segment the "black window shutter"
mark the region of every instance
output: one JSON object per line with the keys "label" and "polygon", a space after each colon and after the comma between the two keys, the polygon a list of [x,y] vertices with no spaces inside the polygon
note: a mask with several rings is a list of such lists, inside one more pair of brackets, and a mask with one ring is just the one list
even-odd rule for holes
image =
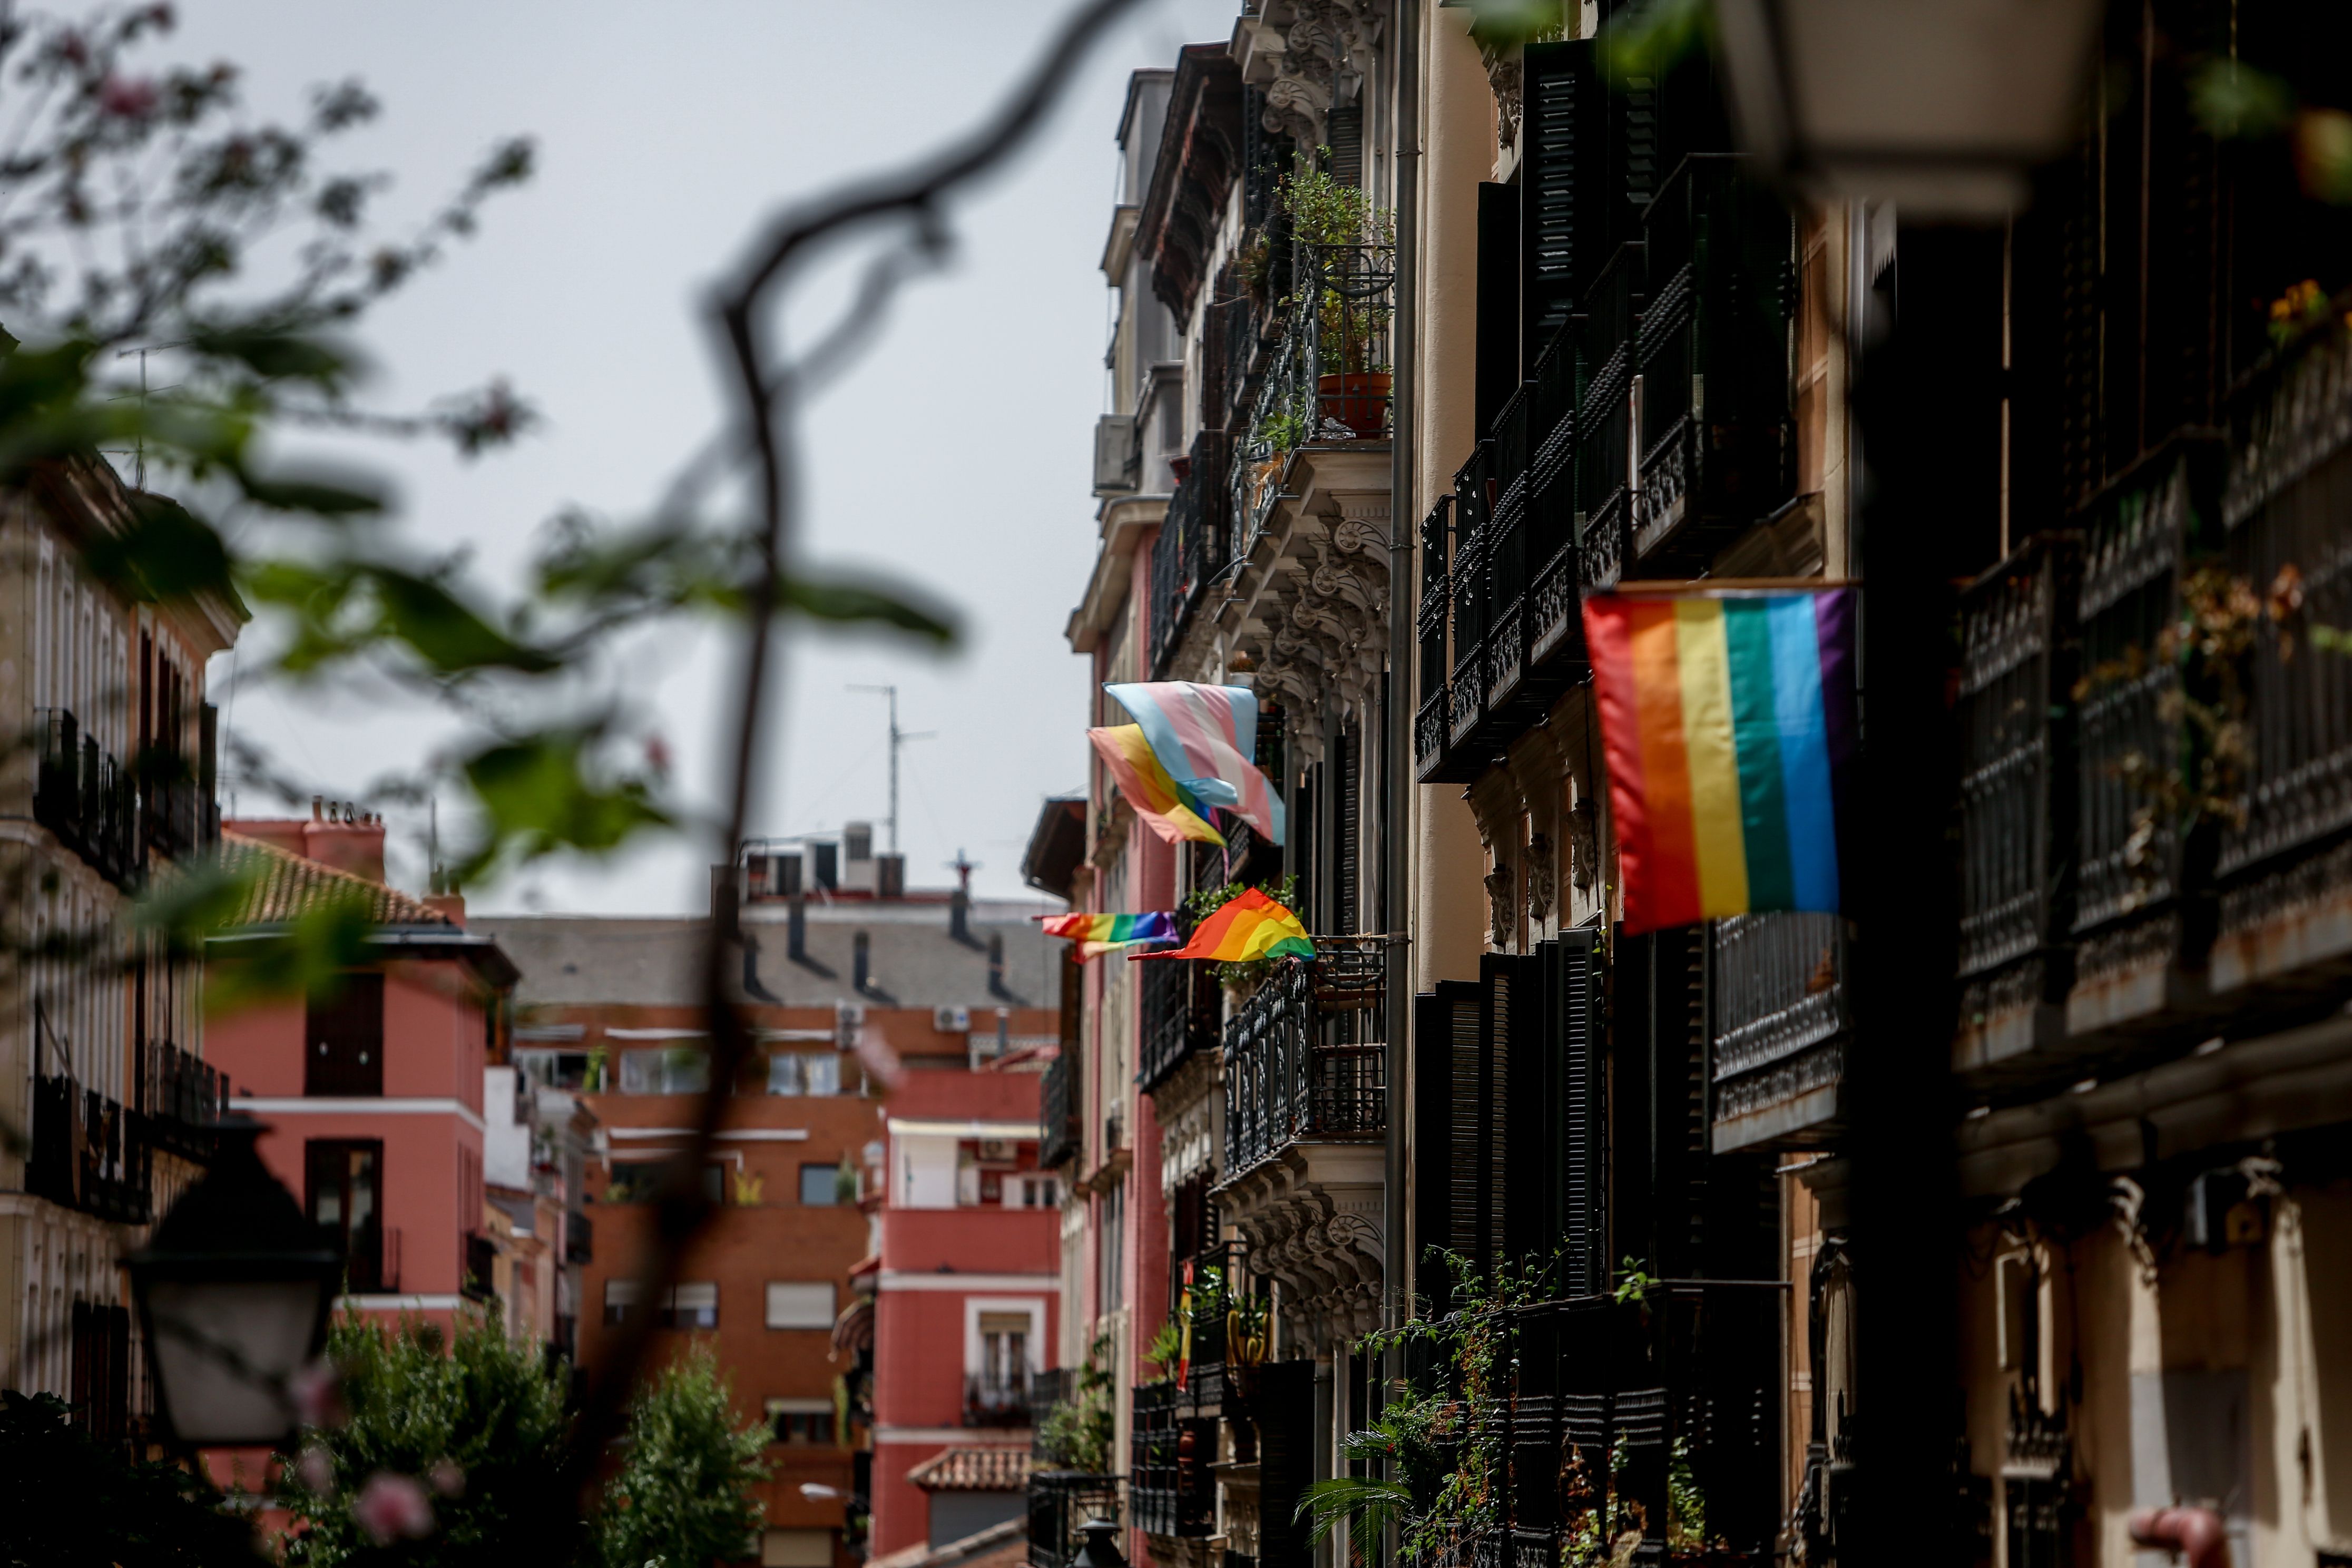
{"label": "black window shutter", "polygon": [[1521,377],[1519,323],[1520,197],[1510,186],[1482,183],[1478,195],[1474,407],[1476,437],[1483,439],[1490,433],[1496,415],[1517,387]]}
{"label": "black window shutter", "polygon": [[1252,1403],[1259,1424],[1259,1476],[1260,1492],[1259,1568],[1307,1568],[1312,1555],[1305,1527],[1294,1520],[1298,1502],[1312,1481],[1314,1445],[1314,1362],[1302,1360],[1265,1363],[1255,1373],[1259,1388]]}
{"label": "black window shutter", "polygon": [[1329,173],[1339,183],[1360,187],[1363,183],[1363,111],[1360,103],[1330,110],[1327,121],[1327,139],[1330,155]]}
{"label": "black window shutter", "polygon": [[1506,1200],[1511,1174],[1510,1109],[1513,1091],[1511,1040],[1522,1002],[1520,982],[1525,962],[1516,955],[1487,953],[1481,960],[1482,1012],[1478,1056],[1476,1194],[1475,1244],[1469,1254],[1481,1269],[1491,1272],[1505,1258],[1510,1205]]}
{"label": "black window shutter", "polygon": [[305,1094],[314,1096],[379,1096],[383,1093],[384,981],[381,973],[340,974],[334,992],[311,997],[306,1009]]}
{"label": "black window shutter", "polygon": [[1563,932],[1552,955],[1549,1012],[1556,1049],[1559,1128],[1555,1141],[1562,1168],[1560,1198],[1564,1276],[1559,1288],[1568,1296],[1598,1294],[1608,1289],[1607,1189],[1607,1036],[1600,936],[1593,930],[1579,929]]}
{"label": "black window shutter", "polygon": [[1504,1130],[1499,1185],[1497,1230],[1499,1258],[1523,1268],[1546,1263],[1559,1243],[1561,1174],[1557,1117],[1557,1051],[1553,1048],[1549,972],[1553,944],[1546,942],[1528,957],[1496,959],[1497,969],[1509,976],[1508,1025],[1496,1040],[1500,1076],[1508,1091],[1500,1107]]}
{"label": "black window shutter", "polygon": [[1523,58],[1523,111],[1519,189],[1522,237],[1523,363],[1530,364],[1562,325],[1605,257],[1611,239],[1604,203],[1596,197],[1605,188],[1609,147],[1605,132],[1606,92],[1591,40],[1527,46]]}
{"label": "black window shutter", "polygon": [[1335,848],[1336,876],[1332,931],[1343,934],[1354,933],[1359,928],[1360,867],[1360,829],[1362,731],[1360,726],[1349,725],[1338,736],[1339,757]]}
{"label": "black window shutter", "polygon": [[[1450,1304],[1451,1277],[1438,1251],[1461,1252],[1475,1237],[1475,1179],[1462,1180],[1457,1132],[1457,1087],[1466,1059],[1473,1095],[1465,1111],[1474,1113],[1479,1032],[1480,986],[1467,982],[1445,981],[1416,997],[1413,1163],[1416,1167],[1412,1289],[1433,1313],[1443,1314]],[[1468,1198],[1471,1225],[1463,1225],[1459,1206]],[[1475,1127],[1475,1113],[1463,1120]]]}

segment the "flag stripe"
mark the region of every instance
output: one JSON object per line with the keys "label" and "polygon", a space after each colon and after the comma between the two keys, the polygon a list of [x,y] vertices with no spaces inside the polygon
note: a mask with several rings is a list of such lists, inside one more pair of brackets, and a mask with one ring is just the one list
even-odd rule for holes
{"label": "flag stripe", "polygon": [[1773,601],[1769,607],[1775,704],[1779,718],[1779,748],[1784,773],[1788,842],[1791,858],[1790,908],[1804,910],[1835,909],[1837,903],[1838,874],[1830,766],[1823,714],[1821,660],[1813,603],[1806,596]]}
{"label": "flag stripe", "polygon": [[1676,630],[1672,604],[1636,604],[1630,612],[1632,667],[1639,722],[1638,746],[1642,774],[1647,782],[1654,875],[1649,892],[1650,914],[1659,925],[1684,925],[1703,918],[1692,826],[1691,784],[1682,702]]}
{"label": "flag stripe", "polygon": [[1138,725],[1091,728],[1087,735],[1123,795],[1138,814],[1162,840],[1172,843],[1189,840],[1223,845],[1223,837],[1201,816],[1160,765]]}
{"label": "flag stripe", "polygon": [[1312,960],[1315,952],[1302,924],[1289,910],[1257,889],[1247,889],[1201,921],[1183,948],[1135,955],[1140,960],[1188,958],[1231,962],[1292,956]]}
{"label": "flag stripe", "polygon": [[1232,811],[1274,843],[1284,842],[1285,816],[1282,799],[1254,761],[1257,714],[1256,696],[1246,689],[1183,682],[1108,683],[1103,690],[1129,712],[1169,775],[1190,795],[1196,811],[1213,806]]}
{"label": "flag stripe", "polygon": [[1748,905],[1739,779],[1732,729],[1728,668],[1720,604],[1704,600],[1684,599],[1673,601],[1697,878],[1702,912],[1709,917],[1745,911]]}
{"label": "flag stripe", "polygon": [[1786,908],[1790,902],[1793,883],[1784,777],[1778,737],[1780,724],[1769,622],[1769,602],[1759,600],[1731,600],[1719,605],[1730,671],[1731,718],[1741,801],[1741,823],[1749,904],[1757,908]]}

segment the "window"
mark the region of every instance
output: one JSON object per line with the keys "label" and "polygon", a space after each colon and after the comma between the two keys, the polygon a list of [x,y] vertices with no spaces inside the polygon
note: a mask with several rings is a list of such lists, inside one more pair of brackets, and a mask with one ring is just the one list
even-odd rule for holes
{"label": "window", "polygon": [[[670,1162],[659,1160],[646,1160],[616,1163],[613,1166],[604,1201],[615,1204],[644,1203],[653,1199],[666,1176]],[[724,1177],[722,1165],[715,1162],[704,1165],[702,1185],[705,1197],[715,1204],[724,1200]]]}
{"label": "window", "polygon": [[796,1096],[803,1092],[802,1058],[795,1055],[782,1052],[770,1055],[767,1089],[768,1094],[781,1096]]}
{"label": "window", "polygon": [[339,977],[333,990],[310,996],[306,1010],[305,1095],[324,1097],[382,1096],[383,1078],[384,992],[382,973],[347,973]]}
{"label": "window", "polygon": [[768,1058],[767,1094],[782,1096],[829,1096],[840,1093],[840,1071],[838,1058],[831,1055],[802,1055],[778,1051]]}
{"label": "window", "polygon": [[800,1166],[800,1203],[808,1206],[834,1206],[855,1199],[855,1172],[846,1172],[851,1191],[845,1199],[843,1192],[845,1167],[829,1164],[806,1163]]}
{"label": "window", "polygon": [[835,1287],[830,1282],[770,1281],[766,1287],[766,1324],[771,1330],[795,1329],[831,1329],[835,1314]]}
{"label": "window", "polygon": [[764,1403],[776,1444],[826,1445],[834,1442],[835,1407],[830,1400],[803,1398],[771,1398]]}
{"label": "window", "polygon": [[700,1094],[709,1088],[709,1060],[707,1053],[699,1047],[679,1047],[625,1051],[621,1056],[620,1091],[625,1094]]}
{"label": "window", "polygon": [[1099,1199],[1097,1246],[1097,1313],[1103,1316],[1118,1310],[1123,1304],[1124,1185],[1114,1185]]}
{"label": "window", "polygon": [[1032,1322],[1026,1311],[982,1311],[978,1316],[982,1360],[980,1372],[984,1388],[991,1390],[1013,1390],[1025,1387],[1028,1363],[1027,1342]]}
{"label": "window", "polygon": [[660,1314],[660,1327],[671,1329],[716,1329],[718,1322],[718,1289],[715,1282],[688,1282],[679,1284],[671,1290]]}
{"label": "window", "polygon": [[346,1289],[356,1293],[396,1288],[397,1280],[387,1280],[382,1217],[383,1156],[381,1141],[314,1140],[305,1145],[306,1204],[311,1222],[335,1234],[341,1241],[346,1256]]}
{"label": "window", "polygon": [[1029,1208],[1052,1208],[1059,1205],[1058,1179],[1053,1176],[1024,1176],[1020,1178],[1015,1188],[1007,1194],[1007,1202],[1012,1206]]}
{"label": "window", "polygon": [[832,1096],[840,1094],[840,1065],[838,1058],[831,1055],[802,1058],[803,1073],[806,1094],[814,1096]]}
{"label": "window", "polygon": [[640,1284],[635,1279],[612,1279],[605,1282],[604,1289],[604,1322],[607,1325],[616,1325],[625,1321],[629,1311],[640,1304]]}

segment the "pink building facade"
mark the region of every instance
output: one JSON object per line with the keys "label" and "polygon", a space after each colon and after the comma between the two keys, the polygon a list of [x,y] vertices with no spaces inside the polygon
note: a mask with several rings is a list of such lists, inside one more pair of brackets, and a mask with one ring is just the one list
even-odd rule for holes
{"label": "pink building facade", "polygon": [[369,960],[305,1000],[275,1001],[217,1017],[208,1026],[208,1054],[235,1081],[234,1106],[268,1125],[259,1152],[315,1221],[340,1236],[347,1255],[342,1309],[414,1316],[448,1326],[467,1299],[488,1300],[496,1288],[498,1250],[485,1224],[485,1068],[496,1054],[517,972],[493,941],[471,935],[446,910],[383,884],[381,821],[341,819],[322,806],[310,821],[234,821],[225,825],[224,855],[229,865],[258,873],[243,923],[207,953],[213,970],[234,963],[239,937],[271,930],[329,900],[352,900],[369,910]]}
{"label": "pink building facade", "polygon": [[877,1267],[863,1275],[875,1288],[871,1552],[875,1557],[959,1541],[1020,1514],[1032,1436],[1031,1394],[1038,1374],[1056,1365],[1060,1182],[1036,1165],[1038,1078],[1034,1071],[992,1069],[912,1073],[889,1100],[881,1173]]}

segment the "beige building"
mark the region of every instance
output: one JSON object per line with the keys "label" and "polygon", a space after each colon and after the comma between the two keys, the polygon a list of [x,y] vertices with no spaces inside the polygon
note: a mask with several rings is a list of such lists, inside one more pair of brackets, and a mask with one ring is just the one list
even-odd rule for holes
{"label": "beige building", "polygon": [[246,615],[241,605],[211,596],[165,606],[140,602],[90,568],[90,547],[129,526],[136,508],[172,504],[129,489],[93,458],[44,466],[0,508],[0,709],[16,742],[0,778],[8,804],[0,819],[10,951],[0,1012],[0,1116],[12,1131],[0,1160],[0,1383],[69,1400],[79,1422],[107,1439],[139,1437],[153,1405],[119,1260],[198,1170],[225,1085],[203,1062],[198,966],[172,961],[121,917],[142,883],[217,841],[214,709],[205,700],[205,659],[231,645]]}

